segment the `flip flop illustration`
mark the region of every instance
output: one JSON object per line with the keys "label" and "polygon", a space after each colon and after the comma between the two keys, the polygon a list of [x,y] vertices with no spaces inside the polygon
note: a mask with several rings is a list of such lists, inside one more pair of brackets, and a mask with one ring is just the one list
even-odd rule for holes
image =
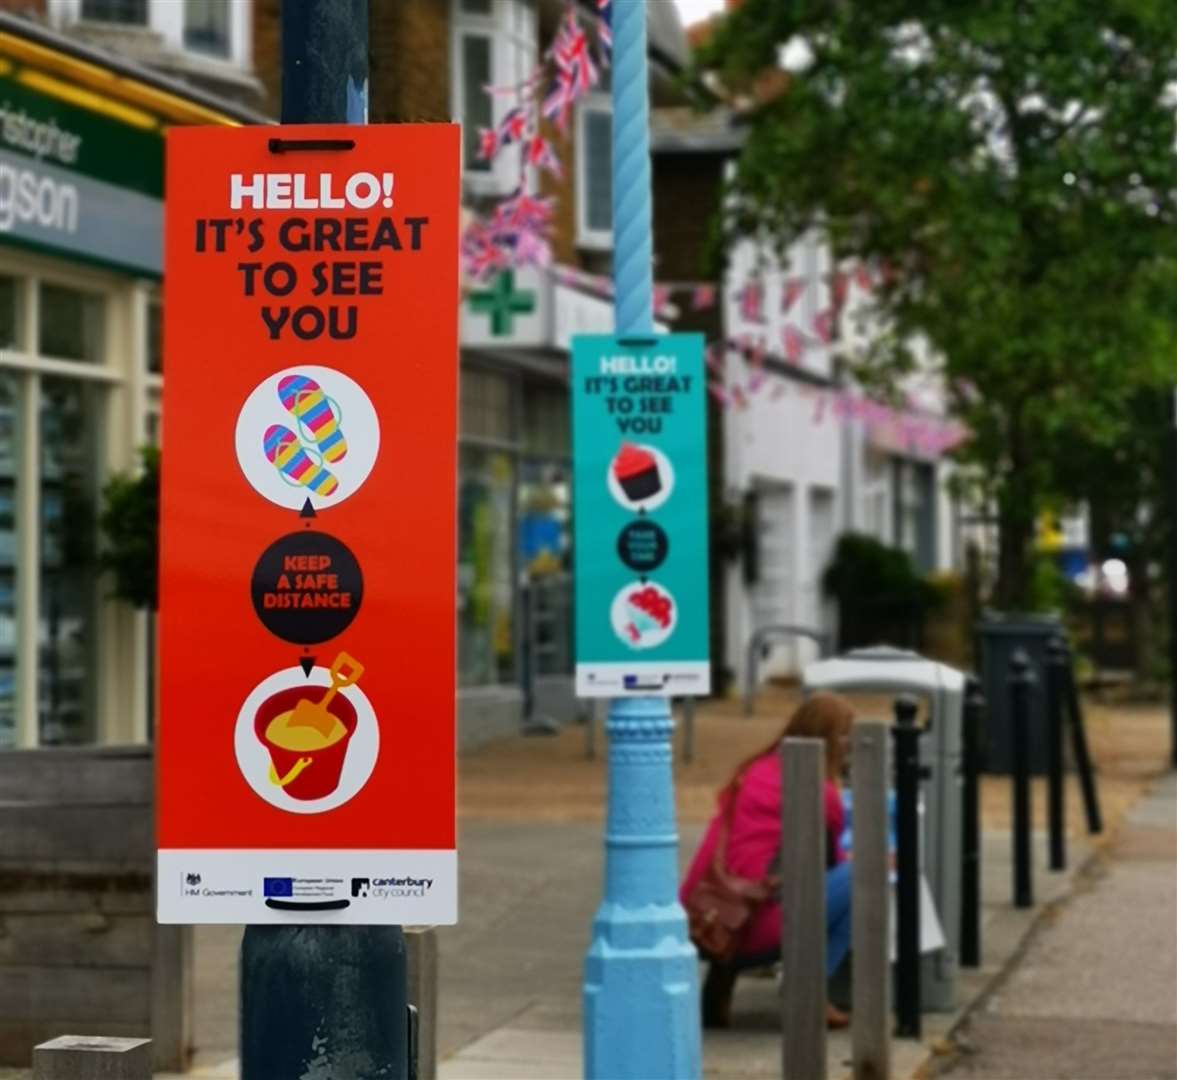
{"label": "flip flop illustration", "polygon": [[326,396],[317,382],[305,376],[296,374],[283,378],[278,385],[278,394],[283,406],[296,419],[305,440],[316,443],[325,463],[333,463],[342,459],[347,453],[347,444],[339,425],[338,406]]}
{"label": "flip flop illustration", "polygon": [[272,425],[266,430],[263,440],[263,450],[267,459],[276,467],[289,482],[306,487],[319,496],[331,496],[338,487],[338,480],[327,470],[313,460],[302,446],[294,432],[282,425]]}

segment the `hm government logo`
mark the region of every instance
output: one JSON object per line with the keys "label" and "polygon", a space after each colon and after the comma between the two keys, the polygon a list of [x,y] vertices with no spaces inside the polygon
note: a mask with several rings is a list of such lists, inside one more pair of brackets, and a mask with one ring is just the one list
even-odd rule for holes
{"label": "hm government logo", "polygon": [[370,892],[370,879],[366,878],[353,878],[351,882],[351,896],[354,898],[360,898],[369,896]]}
{"label": "hm government logo", "polygon": [[202,882],[202,876],[198,873],[187,873],[185,876],[185,884],[191,887],[199,886]]}

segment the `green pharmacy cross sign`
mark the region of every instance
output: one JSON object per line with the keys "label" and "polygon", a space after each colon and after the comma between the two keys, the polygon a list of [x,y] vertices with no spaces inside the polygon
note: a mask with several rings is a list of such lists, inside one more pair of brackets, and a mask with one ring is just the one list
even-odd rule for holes
{"label": "green pharmacy cross sign", "polygon": [[469,299],[470,308],[476,313],[489,315],[492,335],[497,337],[508,336],[513,332],[515,316],[534,313],[536,306],[536,296],[534,290],[521,289],[516,292],[513,271],[508,270],[499,274],[488,289],[471,293]]}

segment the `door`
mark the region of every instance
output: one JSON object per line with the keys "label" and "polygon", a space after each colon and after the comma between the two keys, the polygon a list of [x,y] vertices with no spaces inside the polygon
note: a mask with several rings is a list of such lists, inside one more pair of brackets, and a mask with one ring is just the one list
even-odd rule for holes
{"label": "door", "polygon": [[[759,555],[759,577],[752,591],[753,626],[757,629],[772,625],[791,624],[795,621],[796,603],[796,512],[794,491],[791,485],[775,484],[760,488],[757,509],[757,531]],[[779,640],[761,663],[760,670],[761,677],[790,674],[793,649]]]}
{"label": "door", "polygon": [[821,589],[822,576],[832,557],[836,538],[836,502],[834,489],[814,487],[808,491],[808,508],[807,551],[802,586],[804,623],[817,629],[825,629],[831,626],[830,611]]}

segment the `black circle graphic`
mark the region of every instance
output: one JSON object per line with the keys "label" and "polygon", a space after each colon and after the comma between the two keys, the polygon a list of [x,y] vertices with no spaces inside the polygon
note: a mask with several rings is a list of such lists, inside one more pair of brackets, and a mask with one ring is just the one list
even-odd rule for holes
{"label": "black circle graphic", "polygon": [[622,529],[617,542],[617,549],[620,558],[629,568],[643,574],[657,569],[665,560],[668,554],[669,542],[666,532],[655,522],[648,519],[642,519],[628,524]]}
{"label": "black circle graphic", "polygon": [[268,630],[283,640],[300,645],[318,644],[337,636],[351,624],[359,610],[363,592],[363,577],[359,564],[349,549],[335,538],[319,531],[288,533],[265,549],[255,566],[251,581],[252,602],[258,617]]}

